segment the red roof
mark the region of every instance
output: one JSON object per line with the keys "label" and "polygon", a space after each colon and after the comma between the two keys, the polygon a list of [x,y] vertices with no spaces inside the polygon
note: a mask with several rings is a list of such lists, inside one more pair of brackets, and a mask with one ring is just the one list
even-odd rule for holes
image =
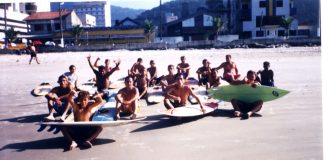
{"label": "red roof", "polygon": [[[57,11],[53,12],[39,12],[33,13],[29,16],[26,19],[25,17],[25,21],[38,20],[53,20],[59,18],[59,12]],[[61,14],[63,16],[65,16],[71,14],[72,11],[62,11]]]}

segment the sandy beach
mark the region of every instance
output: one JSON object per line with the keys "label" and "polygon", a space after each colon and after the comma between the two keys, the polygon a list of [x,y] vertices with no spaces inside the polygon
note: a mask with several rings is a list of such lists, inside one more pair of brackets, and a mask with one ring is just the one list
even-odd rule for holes
{"label": "sandy beach", "polygon": [[[141,159],[163,160],[168,159],[188,160],[215,159],[230,160],[234,159],[265,160],[279,159],[284,160],[323,160],[322,107],[322,99],[321,58],[320,47],[293,47],[289,48],[243,49],[222,49],[194,50],[128,51],[124,50],[104,52],[78,52],[38,54],[40,61],[39,65],[34,61],[29,65],[29,55],[0,55],[0,138],[0,160],[13,160],[44,159],[48,160],[87,159],[97,160],[116,159],[120,160]],[[86,57],[91,54],[93,63],[98,56],[102,59],[98,63],[103,64],[105,59],[121,59],[120,71],[114,73],[111,79],[116,80],[126,75],[128,70],[139,57],[143,58],[144,64],[147,68],[151,59],[155,60],[158,70],[158,75],[167,74],[167,65],[172,64],[177,65],[180,61],[180,56],[185,55],[191,66],[191,76],[196,76],[195,72],[202,64],[202,59],[207,58],[211,63],[211,67],[216,67],[225,61],[225,54],[232,54],[232,60],[236,62],[241,75],[245,75],[248,70],[261,70],[263,61],[269,61],[274,72],[275,86],[292,92],[281,99],[265,103],[259,116],[244,120],[237,118],[232,118],[232,107],[230,103],[225,102],[221,104],[218,110],[207,116],[200,118],[178,120],[160,115],[157,110],[164,108],[163,104],[147,105],[144,100],[139,101],[142,106],[141,115],[149,117],[146,120],[136,123],[115,127],[105,128],[96,141],[91,149],[84,150],[77,148],[72,151],[64,151],[67,145],[61,133],[55,134],[45,131],[37,132],[38,126],[34,124],[40,121],[48,112],[45,97],[34,97],[30,93],[34,87],[43,82],[48,82],[56,86],[57,77],[67,71],[70,64],[76,65],[80,84],[95,76],[87,63]]]}

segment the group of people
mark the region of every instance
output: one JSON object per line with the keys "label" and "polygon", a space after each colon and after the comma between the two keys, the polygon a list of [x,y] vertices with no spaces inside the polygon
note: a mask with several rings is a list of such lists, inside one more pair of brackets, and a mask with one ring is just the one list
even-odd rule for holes
{"label": "group of people", "polygon": [[[52,89],[46,96],[48,103],[49,115],[44,119],[50,121],[55,120],[54,115],[55,110],[61,116],[61,120],[64,121],[68,115],[74,114],[74,121],[89,121],[92,114],[100,105],[104,99],[115,98],[116,102],[116,111],[115,119],[118,120],[122,111],[130,114],[132,119],[137,117],[139,109],[138,100],[145,97],[149,86],[161,85],[164,95],[164,105],[167,109],[172,111],[175,107],[185,106],[188,102],[188,97],[191,96],[196,99],[201,108],[201,112],[206,112],[200,100],[187,83],[190,73],[191,66],[186,61],[185,55],[180,57],[181,62],[176,67],[171,64],[167,66],[168,74],[158,77],[157,70],[154,60],[150,60],[150,67],[146,68],[143,64],[143,59],[139,57],[128,71],[128,76],[124,79],[125,87],[119,90],[115,97],[111,97],[109,92],[110,78],[112,74],[120,69],[121,60],[112,61],[116,64],[111,64],[110,60],[106,59],[104,65],[98,65],[99,57],[93,64],[91,61],[91,56],[87,56],[88,63],[95,76],[97,91],[94,95],[90,95],[88,91],[80,91],[77,84],[78,78],[76,74],[76,66],[72,65],[69,67],[69,71],[59,76],[58,80],[59,86]],[[264,61],[264,70],[256,72],[249,70],[245,78],[241,79],[236,65],[232,60],[230,55],[226,55],[226,61],[217,67],[213,68],[210,67],[210,63],[206,58],[202,62],[203,66],[196,71],[199,85],[205,85],[207,89],[217,87],[221,84],[222,79],[233,85],[246,84],[251,84],[252,87],[262,84],[263,85],[274,86],[273,71],[269,69],[270,63]],[[234,109],[233,114],[236,117],[242,117],[249,118],[253,113],[257,112],[261,109],[263,102],[259,101],[249,104],[233,99],[232,104]],[[90,141],[95,138],[101,132],[102,128],[98,127],[92,130],[86,129],[91,136],[81,142],[85,146],[91,147]],[[74,148],[78,145],[75,141],[75,132],[67,129],[61,130],[70,143],[70,149]],[[220,69],[225,70],[222,77],[217,74]],[[256,77],[259,73],[262,79]]]}

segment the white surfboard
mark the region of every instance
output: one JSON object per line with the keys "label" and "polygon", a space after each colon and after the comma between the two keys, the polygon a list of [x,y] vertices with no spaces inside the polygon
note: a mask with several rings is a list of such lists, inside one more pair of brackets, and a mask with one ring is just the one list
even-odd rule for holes
{"label": "white surfboard", "polygon": [[161,86],[157,86],[153,87],[149,87],[147,93],[147,102],[150,103],[159,103],[163,101],[164,99],[162,88]]}
{"label": "white surfboard", "polygon": [[32,91],[32,95],[33,94],[37,96],[43,96],[50,92],[52,90],[53,86],[51,84],[47,83],[43,83],[39,85],[35,87],[36,88]]}
{"label": "white surfboard", "polygon": [[79,86],[78,87],[79,90],[86,91],[90,93],[90,95],[96,94],[94,93],[97,91],[97,87],[95,86],[95,82],[87,82],[85,83],[84,83]]}

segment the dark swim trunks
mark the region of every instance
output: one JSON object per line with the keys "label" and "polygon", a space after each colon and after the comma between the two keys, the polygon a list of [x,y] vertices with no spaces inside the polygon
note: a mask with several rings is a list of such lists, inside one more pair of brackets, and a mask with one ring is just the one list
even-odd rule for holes
{"label": "dark swim trunks", "polygon": [[95,134],[97,131],[102,130],[102,127],[100,126],[71,126],[67,127],[66,128],[67,132],[71,135],[72,139],[78,143],[81,143],[85,141]]}

